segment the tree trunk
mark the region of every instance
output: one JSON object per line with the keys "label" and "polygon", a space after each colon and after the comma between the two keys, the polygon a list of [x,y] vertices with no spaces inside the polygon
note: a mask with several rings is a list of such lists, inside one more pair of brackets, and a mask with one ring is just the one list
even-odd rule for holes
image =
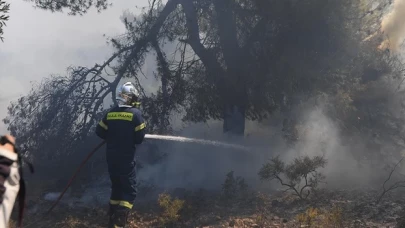
{"label": "tree trunk", "polygon": [[223,128],[224,133],[240,136],[244,136],[245,122],[245,112],[246,96],[244,96],[244,84],[243,63],[241,63],[241,48],[238,43],[236,20],[232,10],[233,5],[233,1],[229,0],[222,0],[220,1],[214,1],[215,11],[217,14],[217,18],[219,38],[220,43],[226,65],[226,81],[228,89],[223,94],[227,103],[225,104]]}
{"label": "tree trunk", "polygon": [[215,76],[214,80],[219,86],[224,98],[225,104],[223,116],[223,132],[232,135],[243,136],[245,127],[245,108],[246,100],[244,84],[242,80],[243,72],[243,64],[240,63],[240,56],[242,48],[238,45],[236,24],[231,7],[233,2],[230,0],[213,1],[218,18],[217,19],[219,30],[220,42],[224,57],[227,66],[224,70],[217,61],[217,57],[205,48],[201,43],[199,35],[199,28],[196,10],[192,1],[184,0],[181,3],[187,18],[188,42],[194,51],[201,59],[208,72],[208,75]]}

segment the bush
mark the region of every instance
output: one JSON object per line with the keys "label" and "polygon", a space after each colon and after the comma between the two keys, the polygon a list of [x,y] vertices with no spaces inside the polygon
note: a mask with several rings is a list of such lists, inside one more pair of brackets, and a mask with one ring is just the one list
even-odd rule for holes
{"label": "bush", "polygon": [[319,213],[318,209],[310,207],[306,211],[302,213],[297,216],[297,219],[301,227],[304,225],[304,226],[311,227],[315,224],[315,220]]}
{"label": "bush", "polygon": [[246,195],[248,186],[247,185],[243,177],[237,176],[235,179],[234,175],[234,171],[230,171],[226,176],[225,180],[222,186],[222,194],[221,198],[226,201],[233,200],[238,198],[242,198]]}
{"label": "bush", "polygon": [[399,228],[405,227],[405,210],[403,210],[400,212],[400,216],[396,219],[396,226],[394,227]]}
{"label": "bush", "polygon": [[337,228],[339,228],[344,227],[343,220],[343,216],[342,209],[339,207],[336,206],[331,209],[331,210],[324,213],[323,216],[322,227]]}
{"label": "bush", "polygon": [[173,199],[170,195],[166,193],[163,193],[159,195],[158,199],[158,203],[161,209],[162,209],[162,213],[160,217],[159,216],[159,221],[161,225],[168,226],[174,226],[178,221],[180,217],[179,211],[180,212],[183,208],[184,204],[184,200],[177,199],[177,198]]}
{"label": "bush", "polygon": [[[277,157],[273,158],[267,163],[263,165],[258,174],[261,180],[268,180],[270,181],[275,179],[279,181],[281,185],[286,186],[287,190],[291,190],[301,199],[305,199],[309,196],[311,191],[318,187],[318,185],[325,178],[322,174],[317,171],[319,168],[323,168],[327,163],[326,159],[321,156],[316,156],[312,158],[308,156],[301,157],[297,158],[291,163],[287,165]],[[304,190],[308,190],[305,194]],[[302,186],[301,183],[305,183]]]}
{"label": "bush", "polygon": [[311,208],[313,207],[308,208],[305,212],[302,213],[297,215],[297,219],[301,227],[303,226],[310,227],[314,227],[335,228],[339,228],[344,227],[343,222],[342,208],[334,206],[330,211],[322,211],[316,208]]}

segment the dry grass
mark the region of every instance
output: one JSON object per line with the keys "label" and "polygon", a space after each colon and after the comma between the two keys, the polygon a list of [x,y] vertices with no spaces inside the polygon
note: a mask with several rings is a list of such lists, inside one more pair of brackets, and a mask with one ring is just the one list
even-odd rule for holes
{"label": "dry grass", "polygon": [[342,209],[339,207],[334,206],[332,209],[326,210],[310,207],[304,212],[297,215],[297,219],[300,226],[303,227],[313,228],[317,227],[322,228],[343,228],[344,226],[344,221],[343,216]]}

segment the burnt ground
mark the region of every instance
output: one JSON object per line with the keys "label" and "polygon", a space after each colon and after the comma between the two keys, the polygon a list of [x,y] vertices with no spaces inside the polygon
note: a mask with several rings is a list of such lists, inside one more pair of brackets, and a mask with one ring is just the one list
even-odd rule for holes
{"label": "burnt ground", "polygon": [[[289,192],[274,192],[270,193],[248,192],[235,194],[233,198],[219,193],[202,190],[192,192],[180,189],[167,193],[184,201],[184,204],[178,212],[173,204],[169,205],[165,211],[158,204],[158,198],[156,194],[151,200],[137,203],[130,217],[131,224],[129,227],[209,227],[321,227],[403,227],[400,223],[405,203],[405,194],[398,193],[386,195],[380,203],[376,203],[379,191],[365,189],[355,190],[320,190],[305,200],[299,200]],[[43,200],[31,200],[28,205],[27,213],[24,222],[26,226],[39,219],[39,222],[29,227],[47,228],[54,227],[67,228],[92,227],[97,228],[106,227],[107,221],[107,206],[90,207],[80,206],[73,204],[59,204],[48,217],[41,219],[41,215],[50,207],[51,203]],[[171,220],[177,222],[163,224],[162,219]]]}

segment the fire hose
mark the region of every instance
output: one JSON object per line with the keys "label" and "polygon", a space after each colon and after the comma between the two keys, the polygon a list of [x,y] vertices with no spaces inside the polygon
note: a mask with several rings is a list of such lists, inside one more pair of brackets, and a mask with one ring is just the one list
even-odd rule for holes
{"label": "fire hose", "polygon": [[103,146],[103,145],[107,142],[103,141],[95,147],[86,157],[82,162],[75,172],[73,176],[69,179],[68,184],[67,184],[62,192],[57,199],[53,204],[47,211],[46,213],[37,220],[30,224],[25,227],[30,227],[43,219],[50,214],[50,213],[56,206],[60,201],[73,182],[76,177],[80,171],[91,157],[95,154],[95,152]]}

